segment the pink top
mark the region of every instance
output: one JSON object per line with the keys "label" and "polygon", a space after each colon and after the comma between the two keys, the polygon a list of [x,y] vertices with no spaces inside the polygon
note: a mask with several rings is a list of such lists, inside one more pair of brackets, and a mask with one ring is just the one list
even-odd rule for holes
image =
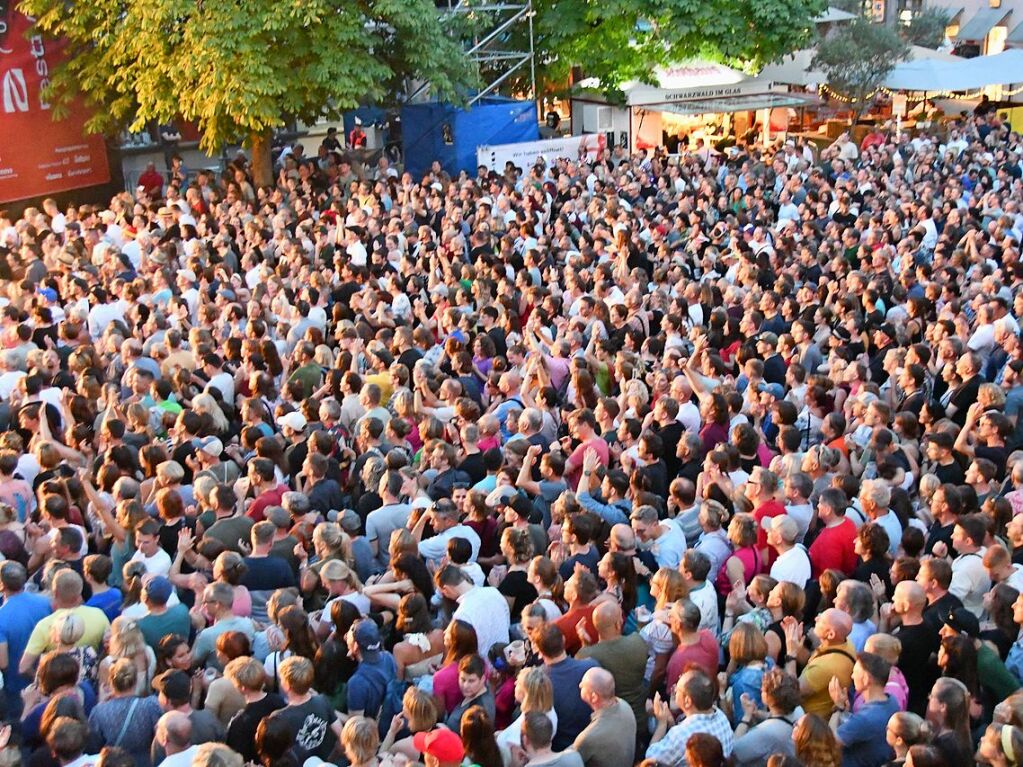
{"label": "pink top", "polygon": [[235,616],[242,617],[251,617],[252,607],[252,599],[248,589],[244,586],[233,586],[234,592],[234,597],[232,607],[232,612]]}
{"label": "pink top", "polygon": [[[747,546],[733,552],[733,556],[739,559],[743,566],[744,583],[749,584],[755,576],[763,572],[764,562],[754,546]],[[718,592],[723,596],[727,596],[732,590],[732,584],[727,572],[727,558],[717,576],[716,585]]]}
{"label": "pink top", "polygon": [[478,446],[481,453],[489,449],[501,447],[500,437],[497,435],[489,437],[485,437],[479,440]]}
{"label": "pink top", "polygon": [[608,444],[603,438],[594,437],[585,443],[581,443],[572,453],[569,459],[577,468],[570,473],[566,478],[569,488],[575,490],[581,477],[583,459],[587,450],[592,449],[597,453],[599,464],[606,467],[609,463],[610,453]]}
{"label": "pink top", "polygon": [[451,662],[439,669],[433,676],[433,695],[443,703],[446,714],[450,714],[461,701],[463,697],[460,690],[458,680],[458,662]]}
{"label": "pink top", "polygon": [[[898,703],[900,711],[907,711],[908,697],[909,691],[907,682],[901,670],[894,666],[890,670],[889,680],[885,687],[885,692],[891,696]],[[865,705],[861,694],[857,694],[853,701],[852,710],[854,713],[858,711]]]}

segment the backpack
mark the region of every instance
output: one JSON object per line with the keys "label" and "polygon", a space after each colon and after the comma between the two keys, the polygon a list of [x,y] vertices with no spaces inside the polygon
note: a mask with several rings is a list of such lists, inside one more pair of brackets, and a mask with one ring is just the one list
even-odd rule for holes
{"label": "backpack", "polygon": [[402,713],[403,709],[403,697],[407,689],[411,686],[410,682],[396,678],[388,681],[381,706],[378,721],[378,726],[381,739],[385,737],[394,717]]}

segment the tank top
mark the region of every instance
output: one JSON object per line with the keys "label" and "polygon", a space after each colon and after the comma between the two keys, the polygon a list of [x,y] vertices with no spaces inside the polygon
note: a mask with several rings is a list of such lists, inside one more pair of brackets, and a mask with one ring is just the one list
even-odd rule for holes
{"label": "tank top", "polygon": [[[744,583],[749,584],[754,577],[762,572],[763,564],[761,557],[755,546],[747,546],[733,552],[733,556],[737,557],[743,565]],[[727,572],[727,568],[724,564],[719,571],[716,584],[718,592],[723,596],[727,596],[732,591],[732,584]]]}

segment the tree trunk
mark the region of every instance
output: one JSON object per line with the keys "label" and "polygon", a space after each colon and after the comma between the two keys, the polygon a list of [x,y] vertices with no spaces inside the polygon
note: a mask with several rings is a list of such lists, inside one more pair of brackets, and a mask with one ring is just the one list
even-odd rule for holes
{"label": "tree trunk", "polygon": [[253,181],[257,187],[273,186],[274,182],[271,152],[272,135],[270,131],[250,134],[249,140],[252,158]]}

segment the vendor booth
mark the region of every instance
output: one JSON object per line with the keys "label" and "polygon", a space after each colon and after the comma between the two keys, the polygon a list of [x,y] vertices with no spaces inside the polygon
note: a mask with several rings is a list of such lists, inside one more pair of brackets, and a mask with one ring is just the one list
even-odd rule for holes
{"label": "vendor booth", "polygon": [[699,138],[718,146],[753,136],[766,138],[788,128],[789,109],[810,103],[814,98],[801,94],[790,93],[767,78],[749,76],[720,64],[709,62],[694,62],[656,70],[654,84],[635,81],[623,85],[624,104],[611,103],[599,89],[599,83],[591,80],[579,83],[571,100],[572,134],[599,133],[604,135],[609,147],[625,146],[629,151],[664,145],[673,150],[682,142],[694,146]]}

